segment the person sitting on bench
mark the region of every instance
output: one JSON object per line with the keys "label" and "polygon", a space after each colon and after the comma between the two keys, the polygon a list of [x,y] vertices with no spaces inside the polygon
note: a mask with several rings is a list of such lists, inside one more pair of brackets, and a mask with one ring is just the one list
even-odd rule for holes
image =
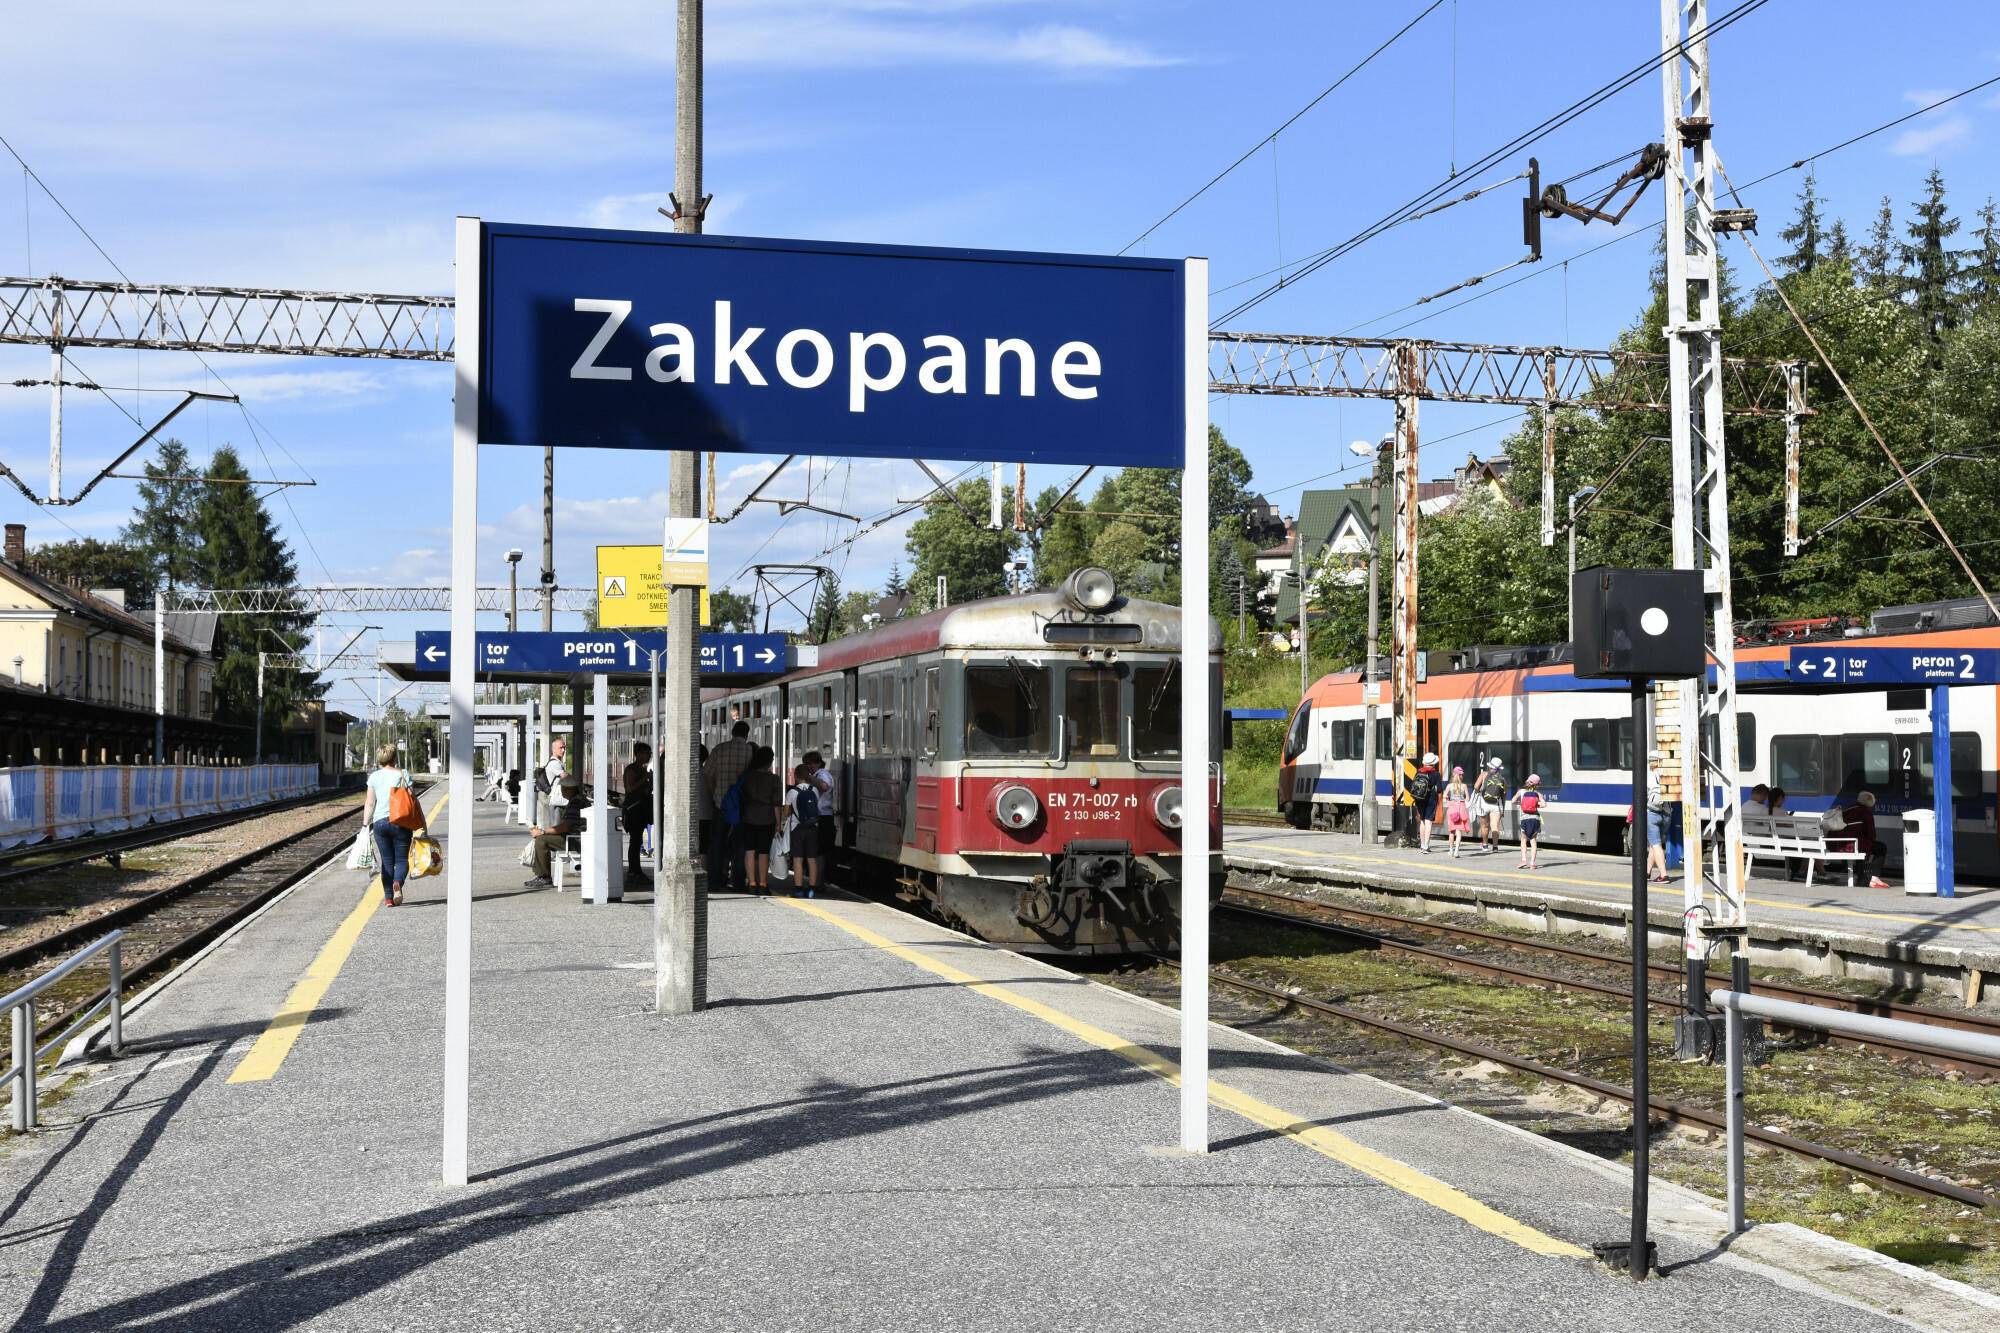
{"label": "person sitting on bench", "polygon": [[1854,802],[1841,811],[1846,826],[1835,835],[1854,838],[1856,850],[1864,856],[1869,875],[1869,888],[1890,888],[1880,874],[1886,866],[1888,849],[1878,837],[1875,817],[1876,795],[1869,791],[1861,791]]}
{"label": "person sitting on bench", "polygon": [[569,838],[581,830],[579,790],[574,784],[566,784],[562,791],[563,803],[555,808],[555,824],[531,827],[532,877],[524,882],[529,887],[552,886],[552,858],[563,851]]}

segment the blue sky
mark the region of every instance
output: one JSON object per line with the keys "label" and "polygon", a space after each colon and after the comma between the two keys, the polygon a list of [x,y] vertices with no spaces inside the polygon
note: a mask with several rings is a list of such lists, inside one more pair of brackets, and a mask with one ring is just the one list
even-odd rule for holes
{"label": "blue sky", "polygon": [[[136,280],[448,293],[453,217],[650,228],[672,182],[673,6],[665,0],[549,3],[136,4],[20,9],[7,22],[19,59],[0,88],[0,130]],[[707,168],[711,231],[1067,251],[1117,251],[1422,9],[1425,2],[1228,6],[1185,0],[711,0],[708,13]],[[1138,247],[1145,254],[1210,256],[1218,314],[1255,286],[1233,285],[1348,235],[1656,50],[1657,5],[1448,0],[1386,53]],[[435,583],[447,572],[450,384],[443,366],[319,359],[213,357],[269,434],[231,407],[195,408],[174,427],[195,449],[235,442],[261,475],[315,480],[271,501],[309,581]],[[1384,235],[1230,323],[1235,327],[1601,347],[1644,300],[1646,236],[1564,263],[1614,234],[1599,225],[1548,224],[1545,262],[1523,283],[1451,310],[1453,298],[1385,319],[1385,312],[1519,256],[1517,185]],[[2000,71],[2000,27],[1989,4],[1936,0],[1912,23],[1850,0],[1775,0],[1715,40],[1717,145],[1738,181],[1758,176]],[[1995,189],[2000,100],[1990,89],[1818,163],[1818,185],[1858,234],[1885,192],[1903,213],[1935,162],[1963,216]],[[1344,463],[1344,444],[1388,427],[1386,403],[1226,398],[1211,411],[1288,511],[1302,481]],[[657,540],[665,459],[568,450],[558,457],[557,574],[587,584],[596,543]],[[0,158],[0,269],[13,274],[115,275],[52,203]],[[1552,180],[1662,137],[1655,75],[1533,147]],[[482,565],[502,582],[506,546],[538,548],[539,454],[495,449],[482,457]],[[756,510],[715,533],[717,585],[745,587],[750,559],[808,560],[852,531],[837,521]],[[107,482],[82,507],[39,511],[5,487],[0,516],[30,523],[32,539],[115,534],[132,503],[131,483]],[[814,495],[866,516],[924,488],[911,464],[817,464]],[[1425,405],[1426,472],[1439,476],[1508,429],[1505,409]],[[46,471],[47,391],[0,387],[0,458],[38,484]],[[134,436],[113,405],[73,393],[65,414],[71,488]],[[75,361],[103,384],[202,388],[210,379],[190,357],[77,351]],[[903,524],[890,524],[832,554],[848,588],[875,586],[902,551]],[[1798,171],[1753,191],[1768,254],[1790,213]],[[0,348],[0,382],[48,373],[45,352]],[[759,460],[725,461],[724,505],[763,475]],[[172,396],[126,393],[119,402],[149,421]],[[1636,208],[1627,232],[1658,221],[1657,192]],[[1526,165],[1519,156],[1465,184],[1486,184]],[[417,623],[376,615],[393,638]]]}

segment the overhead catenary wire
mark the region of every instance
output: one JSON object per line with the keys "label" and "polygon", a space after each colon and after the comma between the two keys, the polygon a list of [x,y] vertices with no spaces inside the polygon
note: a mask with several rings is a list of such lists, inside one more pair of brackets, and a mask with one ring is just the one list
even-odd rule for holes
{"label": "overhead catenary wire", "polygon": [[[1512,154],[1526,148],[1632,86],[1680,54],[1679,46],[1656,54],[1486,154],[1466,168],[1467,172],[1483,171]],[[1324,249],[1305,260],[1294,273],[1279,276],[1279,280],[1221,315],[1216,322],[1225,322],[1247,312],[1277,292],[1408,219],[1409,215],[1430,205],[1456,181],[1449,175],[1346,239]],[[1718,34],[1764,6],[1770,0],[1744,0],[1736,8],[1710,21],[1698,36],[1704,39]]]}
{"label": "overhead catenary wire", "polygon": [[1205,194],[1335,91],[1367,66],[1442,4],[1444,0],[1434,0],[1426,7],[1303,106],[1192,193],[1117,251],[1120,256],[1142,243],[1163,225]]}

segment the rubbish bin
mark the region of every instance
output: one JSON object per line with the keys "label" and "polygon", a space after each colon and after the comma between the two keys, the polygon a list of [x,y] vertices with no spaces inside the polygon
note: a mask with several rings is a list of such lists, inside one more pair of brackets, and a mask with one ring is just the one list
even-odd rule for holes
{"label": "rubbish bin", "polygon": [[1910,809],[1902,813],[1902,851],[1905,894],[1935,896],[1937,892],[1936,853],[1936,813],[1929,809]]}

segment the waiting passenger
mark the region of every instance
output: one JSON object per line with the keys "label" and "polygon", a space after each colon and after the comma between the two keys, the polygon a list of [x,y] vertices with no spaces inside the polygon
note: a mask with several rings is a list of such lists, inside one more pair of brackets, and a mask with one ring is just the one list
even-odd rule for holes
{"label": "waiting passenger", "polygon": [[1768,813],[1775,816],[1785,813],[1784,806],[1789,794],[1782,787],[1772,786],[1769,790],[1767,800]]}
{"label": "waiting passenger", "polygon": [[1870,875],[1868,887],[1879,889],[1891,887],[1881,876],[1886,866],[1888,848],[1878,837],[1875,817],[1876,795],[1869,791],[1861,791],[1853,803],[1842,810],[1845,826],[1840,835],[1855,839],[1856,848],[1863,856]]}
{"label": "waiting passenger", "polygon": [[1450,852],[1453,858],[1459,857],[1462,838],[1471,826],[1471,810],[1472,794],[1462,766],[1454,766],[1443,794]]}
{"label": "waiting passenger", "polygon": [[[703,768],[703,783],[716,810],[723,811],[728,793],[749,767],[755,748],[749,738],[751,729],[748,721],[739,719],[732,723],[730,738],[718,744]],[[719,892],[728,889],[743,891],[747,882],[744,877],[744,848],[740,823],[732,824],[720,818],[710,842],[708,865],[708,879],[711,889]]]}
{"label": "waiting passenger", "polygon": [[814,772],[810,764],[803,762],[794,769],[792,786],[787,790],[785,802],[793,885],[807,897],[815,897],[820,883],[821,856],[820,839],[821,817],[819,788],[814,779]]}
{"label": "waiting passenger", "polygon": [[1670,817],[1669,806],[1664,796],[1662,768],[1666,758],[1664,751],[1654,750],[1649,753],[1643,830],[1646,841],[1647,872],[1650,883],[1669,883],[1666,861],[1665,843]]}
{"label": "waiting passenger", "polygon": [[523,883],[529,887],[547,887],[552,885],[552,858],[563,851],[568,838],[580,831],[581,792],[575,784],[569,784],[560,790],[562,801],[554,807],[554,822],[548,826],[537,825],[530,828],[532,876]]}
{"label": "waiting passenger", "polygon": [[1508,801],[1510,789],[1504,771],[1503,759],[1496,756],[1489,759],[1486,772],[1482,775],[1476,792],[1484,820],[1481,843],[1488,854],[1497,853],[1503,817]]}
{"label": "waiting passenger", "polygon": [[784,786],[772,766],[776,755],[770,746],[759,745],[754,749],[749,765],[739,780],[743,866],[750,893],[769,893],[769,858],[773,842],[780,830],[779,819],[784,809]]}
{"label": "waiting passenger", "polygon": [[1537,869],[1538,842],[1543,823],[1541,808],[1542,802],[1549,798],[1539,790],[1540,779],[1538,774],[1530,773],[1515,798],[1520,810],[1519,827],[1522,855],[1517,869]]}
{"label": "waiting passenger", "polygon": [[1747,816],[1769,816],[1772,812],[1770,801],[1770,788],[1765,784],[1759,783],[1754,786],[1749,798],[1742,804],[1742,813]]}
{"label": "waiting passenger", "polygon": [[1438,810],[1440,791],[1438,756],[1434,753],[1425,753],[1421,766],[1411,779],[1408,788],[1419,830],[1419,850],[1427,855]]}
{"label": "waiting passenger", "polygon": [[838,796],[836,784],[822,754],[816,750],[809,750],[802,757],[805,764],[811,771],[810,779],[817,790],[819,802],[819,870],[822,884],[830,880],[836,851],[836,816],[838,812]]}
{"label": "waiting passenger", "polygon": [[637,742],[633,748],[633,760],[624,767],[621,776],[621,822],[628,836],[626,878],[642,887],[650,881],[641,868],[641,858],[645,831],[652,823],[654,801],[651,763],[652,749],[646,742]]}

